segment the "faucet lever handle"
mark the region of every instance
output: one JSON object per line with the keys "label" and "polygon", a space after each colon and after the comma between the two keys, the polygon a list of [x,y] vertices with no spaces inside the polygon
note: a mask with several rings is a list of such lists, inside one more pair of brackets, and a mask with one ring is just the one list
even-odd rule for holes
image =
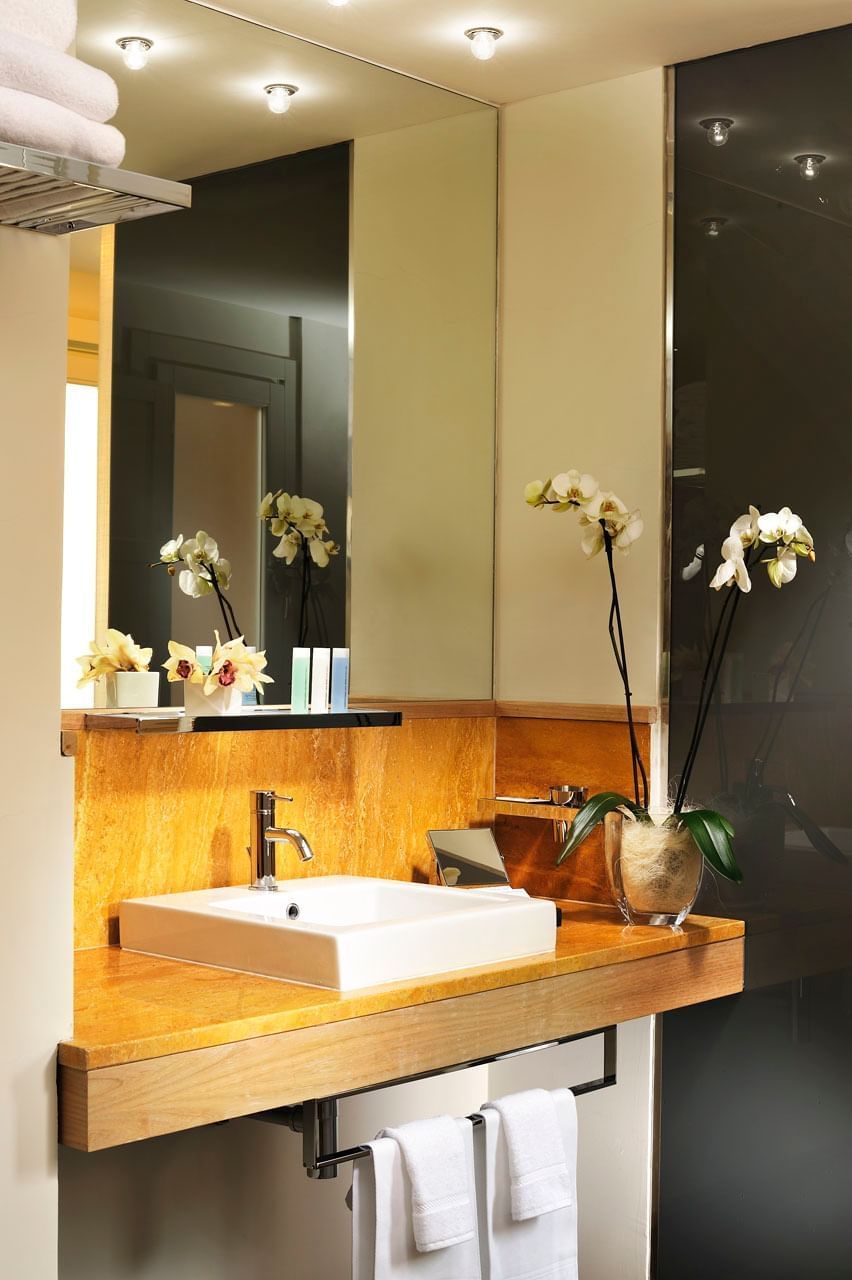
{"label": "faucet lever handle", "polygon": [[273,801],[289,802],[293,802],[294,797],[290,796],[281,795],[273,792],[272,797]]}

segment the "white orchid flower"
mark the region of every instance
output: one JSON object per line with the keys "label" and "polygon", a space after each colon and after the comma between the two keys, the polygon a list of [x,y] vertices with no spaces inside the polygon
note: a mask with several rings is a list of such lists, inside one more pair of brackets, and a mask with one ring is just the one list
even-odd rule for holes
{"label": "white orchid flower", "polygon": [[805,526],[801,524],[798,530],[789,544],[790,548],[799,556],[810,559],[814,563],[816,558],[815,554],[813,537]]}
{"label": "white orchid flower", "polygon": [[205,678],[204,672],[198,664],[196,654],[194,650],[170,639],[168,646],[170,657],[162,666],[167,670],[167,680],[172,683],[182,681],[197,684],[203,683]]}
{"label": "white orchid flower", "polygon": [[690,563],[681,570],[681,577],[683,581],[690,581],[697,576],[701,569],[703,563],[705,551],[704,544],[700,544],[695,550],[694,556]]}
{"label": "white orchid flower", "polygon": [[271,517],[276,509],[276,503],[281,491],[277,491],[274,493],[270,492],[265,495],[260,504],[258,514],[261,519],[267,519]]}
{"label": "white orchid flower", "polygon": [[183,535],[179,534],[164,544],[160,549],[160,558],[161,562],[169,564],[177,563],[182,557],[181,553],[183,544]]}
{"label": "white orchid flower", "polygon": [[195,599],[201,598],[212,593],[213,589],[211,580],[202,570],[202,563],[193,554],[185,554],[186,568],[181,571],[178,577],[178,584],[181,591],[185,594]]}
{"label": "white orchid flower", "polygon": [[584,507],[593,502],[599,491],[598,481],[591,475],[574,470],[570,470],[554,477],[551,483],[553,493],[557,500],[556,510],[566,510],[577,507]]}
{"label": "white orchid flower", "polygon": [[324,509],[322,505],[314,500],[294,497],[293,502],[293,520],[299,530],[308,536],[325,531]]}
{"label": "white orchid flower", "polygon": [[274,557],[284,559],[288,565],[293,563],[301,547],[302,541],[302,535],[295,529],[291,529],[284,533],[278,545],[274,548],[272,553]]}
{"label": "white orchid flower", "polygon": [[627,553],[631,545],[640,537],[644,530],[644,521],[638,510],[628,514],[626,521],[620,522],[614,537],[614,545],[623,552]]}
{"label": "white orchid flower", "polygon": [[199,530],[194,538],[184,543],[182,549],[182,557],[189,565],[190,557],[199,563],[216,563],[219,558],[219,549],[216,540],[208,535],[205,531]]}
{"label": "white orchid flower", "polygon": [[777,548],[776,556],[768,561],[767,568],[769,579],[775,587],[779,588],[793,580],[797,571],[797,555],[794,548],[782,545]]}
{"label": "white orchid flower", "polygon": [[604,531],[610,536],[614,546],[626,553],[630,547],[641,535],[644,529],[644,522],[638,510],[630,512],[622,501],[613,492],[601,491],[580,511],[580,523],[583,530],[580,547],[589,558],[595,555],[605,546]]}
{"label": "white orchid flower", "polygon": [[552,482],[549,480],[544,482],[540,481],[532,481],[525,486],[524,497],[526,503],[534,507],[540,507],[546,504],[546,496]]}
{"label": "white orchid flower", "polygon": [[722,544],[721,549],[723,560],[710,583],[711,588],[718,590],[725,586],[729,587],[735,584],[744,593],[748,593],[752,586],[743,555],[743,546],[739,536],[731,534]]}
{"label": "white orchid flower", "polygon": [[339,546],[331,540],[325,542],[320,538],[313,538],[308,541],[308,546],[311,557],[314,562],[318,567],[323,568],[328,566],[331,556],[337,555],[339,551]]}
{"label": "white orchid flower", "polygon": [[751,547],[758,541],[760,514],[757,508],[750,504],[748,513],[741,515],[730,528],[730,536],[735,536],[739,538],[743,548]]}
{"label": "white orchid flower", "polygon": [[802,526],[802,522],[799,516],[794,514],[789,507],[784,506],[779,511],[767,513],[758,518],[758,528],[760,541],[766,544],[782,541],[787,545],[793,540]]}
{"label": "white orchid flower", "polygon": [[224,558],[220,557],[211,568],[215,574],[217,582],[221,590],[226,591],[229,589],[232,569],[230,561]]}

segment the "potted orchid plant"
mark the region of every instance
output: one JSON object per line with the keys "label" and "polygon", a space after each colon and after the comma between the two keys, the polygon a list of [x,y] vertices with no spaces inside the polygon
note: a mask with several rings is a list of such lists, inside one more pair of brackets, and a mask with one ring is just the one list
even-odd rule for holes
{"label": "potted orchid plant", "polygon": [[762,515],[754,505],[734,522],[721,548],[722,560],[709,586],[726,594],[712,634],[702,676],[693,730],[670,810],[655,815],[650,811],[647,776],[638,743],[633,716],[626,646],[615,569],[615,551],[626,553],[644,530],[640,512],[630,510],[613,493],[600,491],[595,478],[571,470],[545,482],[535,481],[526,486],[525,499],[530,506],[577,514],[582,532],[581,547],[589,558],[604,550],[610,585],[609,637],[625,698],[633,780],[633,798],[612,791],[593,795],[574,817],[556,862],[559,866],[601,822],[605,822],[605,850],[607,870],[616,900],[628,922],[676,926],[684,920],[697,896],[704,864],[731,881],[741,883],[742,875],[733,851],[734,828],[720,813],[704,808],[690,808],[687,802],[689,785],[741,598],[752,590],[751,573],[758,564],[765,565],[769,582],[778,589],[795,579],[799,559],[815,560],[813,539],[799,517],[786,507]]}
{"label": "potted orchid plant", "polygon": [[298,645],[305,645],[308,629],[308,608],[312,585],[313,569],[327,569],[333,556],[339,555],[340,547],[330,537],[323,506],[315,500],[289,494],[282,489],[266,494],[260,504],[259,517],[268,524],[269,533],[279,541],[272,551],[272,556],[290,566],[301,556],[301,580],[299,600]]}
{"label": "potted orchid plant", "polygon": [[246,647],[242,635],[221,643],[219,632],[215,631],[215,645],[209,670],[200,664],[195,650],[173,640],[168,641],[169,658],[163,665],[166,670],[169,683],[183,682],[185,711],[189,715],[233,715],[241,712],[243,695],[254,691],[261,693],[264,685],[273,681],[264,671],[267,661],[265,652],[258,653]]}
{"label": "potted orchid plant", "polygon": [[144,708],[158,705],[159,673],[148,670],[153,649],[138,646],[131,636],[110,627],[103,644],[91,640],[89,653],[75,659],[83,670],[77,687],[104,680],[107,706],[111,708]]}

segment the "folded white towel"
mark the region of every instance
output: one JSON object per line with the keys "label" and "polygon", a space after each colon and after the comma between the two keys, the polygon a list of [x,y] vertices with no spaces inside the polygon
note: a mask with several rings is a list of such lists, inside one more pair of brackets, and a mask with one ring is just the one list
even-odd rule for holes
{"label": "folded white towel", "polygon": [[566,1207],[572,1202],[572,1184],[566,1159],[566,1154],[552,1094],[541,1088],[508,1095],[484,1106],[498,1111],[502,1119],[507,1143],[511,1191],[512,1218],[516,1221],[522,1221]]}
{"label": "folded white towel", "polygon": [[393,1139],[401,1147],[412,1192],[412,1226],[417,1250],[422,1253],[438,1250],[472,1239],[475,1233],[474,1199],[470,1196],[470,1171],[466,1148],[466,1133],[471,1127],[469,1120],[459,1121],[446,1115],[412,1122],[383,1132],[378,1136]]}
{"label": "folded white towel", "polygon": [[106,122],[114,116],[118,108],[118,92],[116,84],[108,74],[73,57],[20,35],[0,30],[0,86],[29,93],[53,102],[97,122]]}
{"label": "folded white towel", "polygon": [[34,95],[11,89],[0,88],[0,140],[112,167],[119,166],[124,156],[125,142],[123,135],[111,125],[93,122],[66,108]]}
{"label": "folded white towel", "polygon": [[[463,1242],[426,1253],[417,1252],[414,1241],[411,1208],[411,1188],[400,1146],[391,1138],[379,1138],[369,1144],[372,1156],[355,1162],[351,1198],[353,1222],[352,1280],[481,1280],[479,1244],[475,1235]],[[469,1121],[456,1121],[462,1134],[469,1174],[468,1193],[472,1201],[475,1194],[473,1178],[473,1131]]]}
{"label": "folded white towel", "polygon": [[[513,1218],[509,1170],[509,1156],[505,1128],[497,1109],[485,1109],[483,1113],[484,1124],[476,1129],[474,1138],[476,1179],[478,1189],[479,1233],[483,1280],[577,1280],[577,1216],[576,1193],[564,1208],[519,1222]],[[568,1089],[554,1090],[553,1098],[573,1186],[575,1182],[577,1127],[575,1098]]]}
{"label": "folded white towel", "polygon": [[60,50],[66,50],[75,38],[77,21],[76,0],[0,0],[0,29],[5,29]]}

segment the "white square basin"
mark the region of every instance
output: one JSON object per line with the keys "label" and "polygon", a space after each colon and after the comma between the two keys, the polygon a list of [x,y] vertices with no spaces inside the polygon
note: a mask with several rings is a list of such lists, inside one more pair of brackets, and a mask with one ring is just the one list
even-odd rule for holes
{"label": "white square basin", "polygon": [[351,876],[327,876],[280,882],[277,892],[256,891],[245,887],[219,888],[123,901],[119,907],[121,947],[131,950],[340,990],[349,990],[553,952],[556,939],[556,916],[554,903],[501,891],[475,891]]}

